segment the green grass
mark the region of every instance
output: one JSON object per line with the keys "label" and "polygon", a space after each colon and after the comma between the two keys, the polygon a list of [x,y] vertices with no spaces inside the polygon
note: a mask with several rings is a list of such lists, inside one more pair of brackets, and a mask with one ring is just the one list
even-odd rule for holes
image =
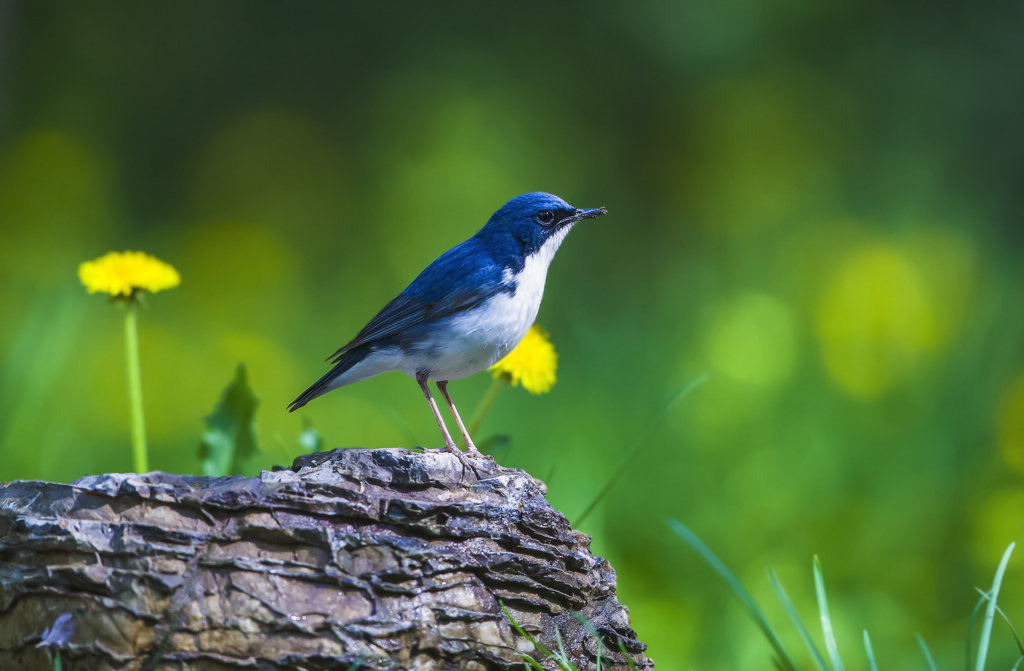
{"label": "green grass", "polygon": [[841,661],[828,607],[823,575],[819,558],[815,556],[813,562],[813,572],[818,605],[824,640],[833,671],[844,671],[844,667]]}
{"label": "green grass", "polygon": [[[981,597],[968,619],[967,634],[967,671],[984,671],[992,639],[992,632],[996,613],[1005,622],[1017,645],[1020,655],[1012,669],[1019,669],[1024,662],[1024,644],[1010,620],[997,605],[997,599],[1009,560],[1015,546],[1012,542],[1006,549],[996,570],[991,589],[981,592]],[[822,655],[792,602],[774,572],[769,570],[769,578],[776,595],[803,642],[815,666],[822,671],[845,671],[835,633],[826,593],[824,576],[820,560],[814,556],[812,570],[822,637],[828,660]],[[767,620],[762,610],[750,593],[722,561],[693,532],[680,522],[670,518],[665,521],[670,529],[692,548],[722,579],[743,605],[765,637],[772,651],[774,665],[781,670],[799,669],[785,650],[779,636]],[[875,671],[879,669],[868,631],[864,629],[862,638],[869,670]],[[915,633],[927,671],[939,671],[931,652],[921,636]],[[978,639],[977,650],[973,648],[975,625],[983,606],[985,610]]]}
{"label": "green grass", "polygon": [[923,653],[927,666],[928,671],[937,671],[937,667],[935,663],[932,655],[927,645],[922,637],[917,633],[915,633],[915,637]]}
{"label": "green grass", "polygon": [[878,671],[878,666],[874,654],[869,635],[867,630],[863,630],[863,640],[870,671]]}
{"label": "green grass", "polygon": [[768,641],[774,652],[773,662],[778,669],[785,671],[794,671],[798,668],[793,662],[780,640],[768,622],[762,610],[749,592],[720,559],[690,530],[681,523],[673,519],[668,519],[667,523],[672,530],[697,551],[704,561],[722,578],[745,607]]}
{"label": "green grass", "polygon": [[782,585],[773,570],[769,569],[768,574],[774,590],[777,596],[794,626],[799,633],[805,645],[808,649],[818,668],[822,671],[828,671],[828,667],[824,659],[814,643],[810,634],[800,618],[795,606],[789,598]]}
{"label": "green grass", "polygon": [[[974,667],[975,671],[984,671],[987,656],[996,609],[997,597],[1001,586],[1003,577],[1015,544],[1011,543],[1004,553],[996,572],[991,589],[982,595],[982,600],[988,602],[980,636],[976,662]],[[970,644],[972,627],[968,627],[968,661],[970,658]]]}
{"label": "green grass", "polygon": [[[556,636],[558,647],[557,651],[550,650],[540,643],[524,630],[500,600],[499,606],[517,633],[533,645],[541,654],[543,659],[553,662],[559,671],[579,671],[578,667],[573,664],[566,653],[563,644],[560,631],[556,628]],[[574,616],[598,642],[597,659],[595,669],[601,671],[602,667],[602,651],[606,646],[604,641],[598,633],[592,623],[584,617],[581,613],[573,612]],[[543,666],[534,658],[523,653],[517,653],[523,658],[525,668],[545,671]],[[635,664],[619,640],[618,647],[624,657],[631,671],[635,671]]]}
{"label": "green grass", "polygon": [[652,420],[646,422],[645,427],[627,450],[626,455],[619,467],[605,483],[599,492],[576,518],[572,522],[573,528],[578,528],[612,488],[616,482],[631,464],[641,449],[653,435],[655,430],[666,417],[676,404],[710,379],[710,374],[704,373],[695,378],[682,387],[671,399],[666,402]]}

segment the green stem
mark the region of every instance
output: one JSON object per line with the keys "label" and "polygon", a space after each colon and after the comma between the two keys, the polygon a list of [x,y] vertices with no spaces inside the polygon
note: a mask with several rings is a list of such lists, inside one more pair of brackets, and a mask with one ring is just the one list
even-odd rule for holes
{"label": "green stem", "polygon": [[477,433],[484,418],[489,411],[501,389],[507,384],[503,375],[493,379],[493,380],[484,397],[469,422],[468,431],[472,436]]}
{"label": "green stem", "polygon": [[134,296],[127,299],[125,325],[128,393],[129,397],[132,428],[132,437],[134,468],[136,473],[143,473],[148,471],[148,465],[143,408],[138,340],[137,315],[137,301]]}

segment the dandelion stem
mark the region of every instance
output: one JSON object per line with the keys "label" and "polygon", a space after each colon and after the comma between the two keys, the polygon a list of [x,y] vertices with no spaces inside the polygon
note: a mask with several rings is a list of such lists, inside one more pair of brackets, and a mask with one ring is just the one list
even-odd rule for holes
{"label": "dandelion stem", "polygon": [[507,385],[504,375],[494,378],[484,397],[478,406],[470,420],[468,428],[469,435],[473,435],[477,433],[484,418],[489,411],[501,389]]}
{"label": "dandelion stem", "polygon": [[128,393],[130,405],[134,469],[138,473],[148,472],[148,465],[143,408],[141,382],[141,369],[139,356],[137,320],[138,303],[134,296],[126,300],[125,326]]}

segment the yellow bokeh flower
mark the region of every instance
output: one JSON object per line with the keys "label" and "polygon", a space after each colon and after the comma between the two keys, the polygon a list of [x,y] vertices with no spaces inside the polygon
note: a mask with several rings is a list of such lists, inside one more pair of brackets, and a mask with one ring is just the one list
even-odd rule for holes
{"label": "yellow bokeh flower", "polygon": [[879,397],[912,376],[939,343],[937,319],[941,306],[936,300],[919,264],[901,247],[877,244],[853,251],[821,286],[815,317],[815,325],[825,367],[838,386],[853,396],[867,399]]}
{"label": "yellow bokeh flower", "polygon": [[111,252],[97,259],[81,263],[78,270],[80,280],[90,293],[102,292],[115,296],[131,297],[137,290],[145,290],[153,293],[178,286],[180,282],[180,275],[174,267],[146,253],[133,251]]}
{"label": "yellow bokeh flower", "polygon": [[548,392],[556,381],[557,355],[546,331],[534,324],[529,330],[520,343],[507,355],[490,368],[495,378],[503,377],[513,386],[520,384],[531,394],[542,394]]}

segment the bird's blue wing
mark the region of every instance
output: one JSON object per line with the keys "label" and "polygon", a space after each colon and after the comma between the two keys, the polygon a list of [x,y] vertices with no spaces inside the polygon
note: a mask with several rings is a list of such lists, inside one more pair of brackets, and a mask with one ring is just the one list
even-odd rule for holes
{"label": "bird's blue wing", "polygon": [[502,275],[503,268],[484,252],[474,237],[447,252],[432,263],[398,296],[387,304],[353,339],[328,359],[335,363],[354,348],[386,339],[421,324],[437,320],[476,306],[497,293],[503,290]]}

